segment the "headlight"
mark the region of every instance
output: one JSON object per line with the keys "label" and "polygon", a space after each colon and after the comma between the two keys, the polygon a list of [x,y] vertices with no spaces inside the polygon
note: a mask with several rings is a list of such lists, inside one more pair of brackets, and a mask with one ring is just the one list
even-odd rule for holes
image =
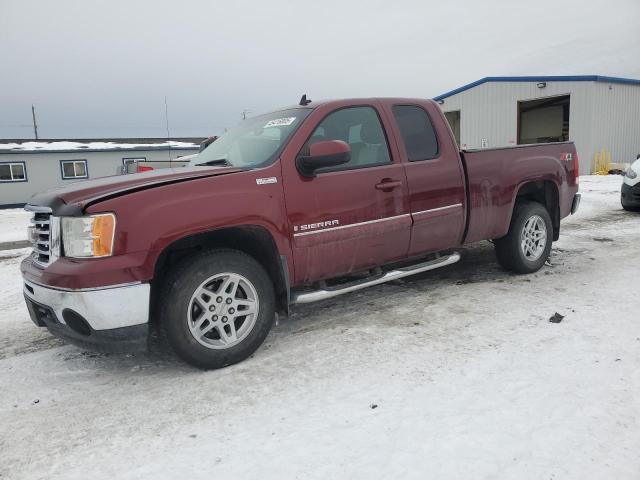
{"label": "headlight", "polygon": [[626,174],[625,174],[628,178],[633,179],[637,177],[637,174],[635,170],[631,167],[629,167],[626,172]]}
{"label": "headlight", "polygon": [[110,213],[98,214],[85,217],[62,217],[61,222],[64,255],[68,257],[82,258],[103,257],[112,255],[113,251],[115,224],[116,220],[114,215]]}

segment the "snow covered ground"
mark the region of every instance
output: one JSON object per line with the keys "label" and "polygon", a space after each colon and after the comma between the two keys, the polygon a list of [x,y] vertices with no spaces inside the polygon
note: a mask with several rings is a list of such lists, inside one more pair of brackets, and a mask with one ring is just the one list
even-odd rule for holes
{"label": "snow covered ground", "polygon": [[[640,215],[622,211],[619,201],[620,177],[581,177],[583,201],[580,213],[564,221],[560,242],[555,242],[550,265],[530,276],[514,276],[496,266],[491,245],[484,242],[464,249],[462,263],[318,304],[295,308],[292,318],[281,320],[260,350],[248,361],[219,371],[201,372],[184,365],[168,354],[108,355],[89,353],[61,343],[30,323],[22,299],[17,267],[26,250],[0,253],[0,479],[171,479],[175,478],[292,479],[364,478],[511,479],[635,479],[640,477],[640,318],[638,307]],[[560,324],[548,322],[556,312],[565,316]]]}
{"label": "snow covered ground", "polygon": [[32,214],[22,209],[2,209],[0,212],[0,243],[18,241],[23,240],[27,240],[27,225]]}

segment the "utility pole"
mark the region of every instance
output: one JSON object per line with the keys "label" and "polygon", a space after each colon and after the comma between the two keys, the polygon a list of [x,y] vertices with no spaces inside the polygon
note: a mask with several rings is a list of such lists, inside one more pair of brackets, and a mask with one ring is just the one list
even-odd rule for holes
{"label": "utility pole", "polygon": [[165,110],[166,131],[167,135],[167,141],[169,156],[169,166],[171,167],[171,156],[170,135],[169,123],[168,114],[168,107],[166,94],[164,98]]}
{"label": "utility pole", "polygon": [[32,114],[33,124],[35,139],[38,140],[38,134],[36,118],[35,109],[34,105],[32,103]]}

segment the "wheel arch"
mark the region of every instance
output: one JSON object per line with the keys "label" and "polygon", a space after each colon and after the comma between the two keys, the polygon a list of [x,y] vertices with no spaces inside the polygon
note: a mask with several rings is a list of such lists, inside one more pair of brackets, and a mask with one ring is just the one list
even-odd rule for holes
{"label": "wheel arch", "polygon": [[558,241],[560,230],[560,205],[559,188],[557,184],[554,180],[547,178],[542,179],[530,180],[521,183],[515,191],[512,199],[510,212],[507,225],[507,231],[510,224],[516,204],[522,201],[533,201],[542,204],[548,211],[552,221],[553,231],[553,240]]}
{"label": "wheel arch", "polygon": [[276,308],[278,312],[287,315],[289,310],[289,299],[290,295],[289,280],[289,271],[287,263],[287,256],[281,253],[273,236],[264,226],[248,224],[220,228],[188,235],[175,240],[163,248],[155,260],[152,288],[152,304],[154,300],[155,285],[161,284],[161,280],[171,267],[184,258],[196,252],[219,248],[227,248],[240,251],[250,256],[263,266],[272,280],[276,294]]}

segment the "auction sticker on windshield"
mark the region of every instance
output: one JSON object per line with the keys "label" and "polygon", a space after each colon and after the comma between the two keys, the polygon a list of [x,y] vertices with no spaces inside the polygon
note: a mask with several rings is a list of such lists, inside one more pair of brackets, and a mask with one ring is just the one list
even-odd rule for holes
{"label": "auction sticker on windshield", "polygon": [[287,117],[283,118],[275,119],[269,121],[265,124],[263,128],[286,126],[287,126],[291,125],[296,119],[296,117]]}

